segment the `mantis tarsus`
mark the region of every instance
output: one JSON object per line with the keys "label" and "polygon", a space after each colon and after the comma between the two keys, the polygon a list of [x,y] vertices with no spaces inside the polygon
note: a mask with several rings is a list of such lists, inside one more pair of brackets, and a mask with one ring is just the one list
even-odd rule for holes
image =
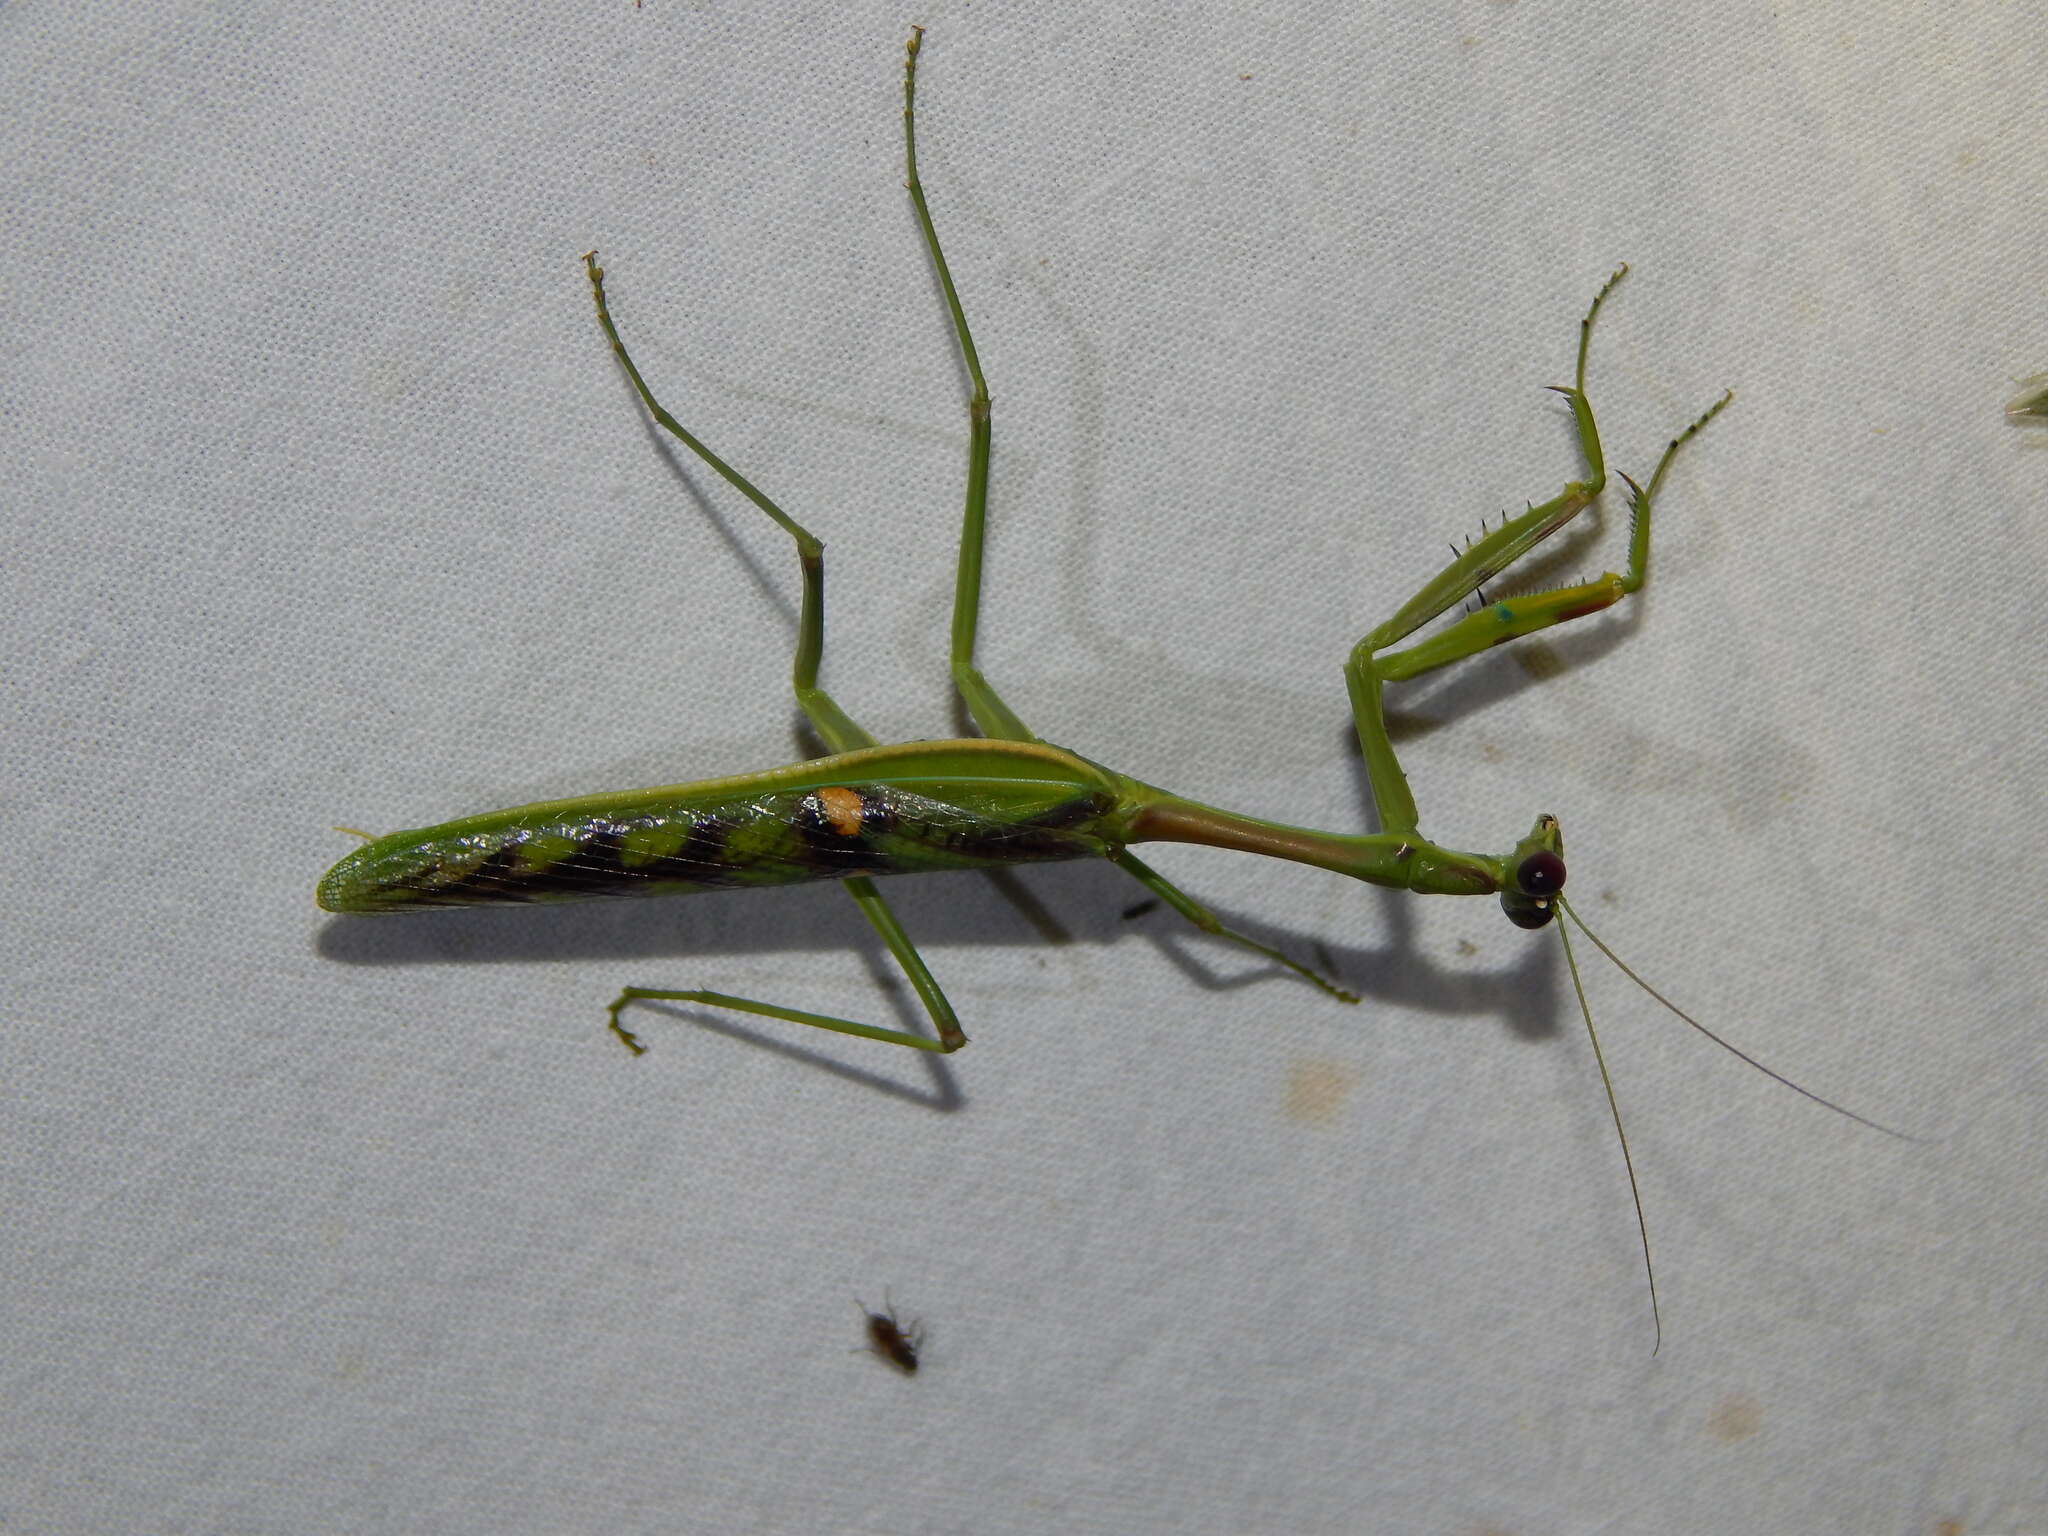
{"label": "mantis tarsus", "polygon": [[[583,257],[600,327],[651,417],[795,540],[803,581],[792,686],[804,715],[833,755],[763,773],[527,805],[376,838],[338,862],[319,884],[318,903],[331,912],[359,913],[840,881],[907,976],[935,1027],[936,1038],[708,990],[626,987],[608,1007],[610,1029],[637,1055],[645,1048],[620,1019],[628,1004],[651,999],[732,1009],[927,1051],[952,1052],[967,1042],[953,1009],[874,883],[877,876],[1093,857],[1106,858],[1203,931],[1246,948],[1349,1003],[1358,997],[1277,949],[1237,932],[1130,852],[1131,845],[1152,840],[1204,844],[1306,863],[1380,885],[1426,894],[1497,895],[1512,923],[1538,929],[1562,911],[1623,971],[1692,1026],[1794,1090],[1867,1125],[1872,1123],[1784,1079],[1698,1024],[1647,986],[1583,925],[1561,894],[1566,875],[1559,822],[1547,813],[1504,855],[1459,852],[1426,839],[1382,714],[1383,689],[1530,633],[1597,613],[1638,589],[1647,577],[1653,504],[1677,452],[1730,401],[1727,393],[1668,443],[1646,486],[1628,478],[1633,514],[1626,573],[1490,601],[1482,589],[1592,502],[1607,481],[1603,449],[1584,385],[1593,322],[1627,267],[1615,270],[1581,321],[1573,383],[1552,387],[1571,409],[1587,476],[1479,537],[1352,650],[1344,674],[1380,830],[1356,836],[1282,825],[1204,805],[1128,777],[1041,740],[998,695],[975,664],[991,442],[991,396],[917,173],[914,100],[922,28],[907,43],[903,115],[907,190],[971,386],[967,475],[951,630],[952,681],[982,737],[879,745],[818,684],[823,642],[823,544],[661,407],[619,338],[594,250]],[[1611,1081],[1590,1019],[1565,923],[1558,927],[1628,1171],[1659,1338],[1661,1323],[1641,1199]],[[1419,642],[1408,637],[1478,593],[1478,606]]]}

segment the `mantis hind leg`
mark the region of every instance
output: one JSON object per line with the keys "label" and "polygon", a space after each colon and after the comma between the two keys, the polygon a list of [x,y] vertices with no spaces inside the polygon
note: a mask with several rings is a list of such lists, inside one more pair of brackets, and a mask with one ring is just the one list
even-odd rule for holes
{"label": "mantis hind leg", "polygon": [[924,28],[914,26],[906,47],[904,86],[904,128],[906,184],[920,232],[944,297],[958,348],[970,382],[968,469],[958,554],[950,643],[950,666],[955,688],[977,726],[990,738],[1023,741],[1039,740],[987,682],[974,661],[981,591],[992,436],[992,403],[974,342],[931,216],[918,171],[915,135],[915,81]]}
{"label": "mantis hind leg", "polygon": [[593,250],[583,256],[599,321],[616,357],[651,417],[706,465],[791,536],[796,546],[802,575],[802,593],[792,683],[799,705],[828,747],[836,753],[873,745],[875,740],[849,718],[817,682],[824,641],[824,544],[688,430],[658,402],[625,347],[608,308],[603,271]]}
{"label": "mantis hind leg", "polygon": [[1570,386],[1550,386],[1570,404],[1588,473],[1586,479],[1570,483],[1555,497],[1510,519],[1472,543],[1389,619],[1359,640],[1345,666],[1354,718],[1382,831],[1404,833],[1416,830],[1417,810],[1386,730],[1382,701],[1384,683],[1413,677],[1529,633],[1601,611],[1642,586],[1647,577],[1653,500],[1676,453],[1733,399],[1728,392],[1669,442],[1646,489],[1624,474],[1631,491],[1632,523],[1627,573],[1487,603],[1424,641],[1391,653],[1387,649],[1476,592],[1565,525],[1599,495],[1607,480],[1604,452],[1584,384],[1592,325],[1607,297],[1628,270],[1624,264],[1606,280],[1582,321],[1574,380]]}
{"label": "mantis hind leg", "polygon": [[636,1055],[646,1051],[636,1035],[621,1023],[621,1011],[635,1000],[689,1002],[806,1024],[834,1032],[896,1044],[935,1053],[951,1053],[967,1043],[955,1011],[883,898],[867,877],[853,877],[841,883],[871,922],[912,984],[938,1032],[938,1039],[709,990],[626,987],[608,1007],[608,1027]]}
{"label": "mantis hind leg", "polygon": [[[957,562],[949,664],[957,693],[982,733],[996,739],[1031,741],[1039,739],[987,682],[974,660],[981,597],[992,439],[991,397],[952,274],[944,256],[918,172],[915,142],[915,79],[923,29],[915,26],[906,48],[904,99],[906,184],[924,244],[945,299],[955,337],[970,382],[968,470]],[[1119,852],[1110,861],[1139,881],[1202,931],[1231,941],[1299,974],[1339,999],[1356,1003],[1357,997],[1273,948],[1224,926],[1214,913],[1179,890],[1132,854]]]}
{"label": "mantis hind leg", "polygon": [[[803,582],[792,683],[799,706],[830,750],[839,753],[874,745],[874,738],[849,718],[817,681],[824,640],[823,543],[717,455],[657,401],[624,346],[607,306],[603,271],[591,251],[584,258],[599,321],[621,365],[650,415],[710,468],[790,534],[797,547]],[[841,882],[909,979],[939,1035],[937,1039],[710,991],[626,987],[608,1008],[609,1027],[636,1055],[645,1049],[620,1020],[621,1009],[636,1000],[688,1001],[804,1023],[830,1030],[932,1051],[950,1052],[967,1043],[955,1012],[884,898],[864,876]]]}

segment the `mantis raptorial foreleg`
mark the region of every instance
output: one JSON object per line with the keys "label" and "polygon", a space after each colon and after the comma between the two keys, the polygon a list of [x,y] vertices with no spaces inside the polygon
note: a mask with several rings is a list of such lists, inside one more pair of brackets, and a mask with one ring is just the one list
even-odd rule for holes
{"label": "mantis raptorial foreleg", "polygon": [[1472,543],[1389,619],[1358,641],[1345,667],[1362,752],[1382,831],[1406,834],[1417,829],[1417,809],[1386,729],[1382,699],[1384,683],[1413,677],[1534,631],[1599,612],[1640,587],[1647,576],[1652,500],[1676,452],[1731,400],[1727,393],[1669,443],[1646,489],[1624,474],[1632,493],[1632,526],[1627,573],[1487,603],[1423,642],[1388,654],[1382,652],[1473,594],[1591,504],[1606,485],[1605,457],[1584,383],[1592,325],[1603,303],[1629,269],[1623,264],[1604,283],[1582,321],[1573,385],[1550,387],[1571,405],[1588,478],[1570,483],[1555,497],[1507,520]]}

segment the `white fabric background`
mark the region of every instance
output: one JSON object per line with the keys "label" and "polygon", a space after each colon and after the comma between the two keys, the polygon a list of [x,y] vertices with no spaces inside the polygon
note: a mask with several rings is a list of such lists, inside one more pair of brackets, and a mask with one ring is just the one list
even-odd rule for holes
{"label": "white fabric background", "polygon": [[[17,5],[0,17],[5,498],[4,1241],[0,1261],[0,1526],[26,1532],[2012,1532],[2048,1530],[2040,812],[2048,440],[2002,424],[2011,378],[2044,369],[2044,29],[2033,5],[1484,3],[589,3],[533,7],[244,0],[232,5]],[[1340,830],[1364,825],[1339,663],[1469,530],[1578,473],[1561,405],[1579,313],[1614,262],[1635,264],[1598,332],[1590,383],[1614,465],[1646,475],[1663,438],[1732,384],[1739,398],[1672,475],[1645,600],[1402,691],[1405,762],[1433,836],[1500,851],[1543,809],[1562,816],[1581,906],[1651,979],[1804,1084],[1934,1140],[1894,1143],[1814,1108],[1692,1036],[1596,959],[1588,975],[1644,1182],[1667,1328],[1655,1359],[1628,1192],[1555,942],[1510,929],[1493,903],[1412,899],[1261,861],[1166,848],[1160,866],[1275,943],[1328,955],[1366,1000],[1351,1010],[1186,932],[1107,867],[903,883],[892,891],[976,1040],[949,1061],[745,1019],[641,1016],[653,1052],[631,1060],[601,1027],[619,984],[702,985],[889,1021],[874,945],[835,890],[359,922],[320,919],[309,894],[348,837],[550,795],[734,772],[790,759],[794,560],[783,536],[649,432],[598,338],[576,256],[601,247],[626,335],[666,402],[831,543],[830,685],[885,739],[952,732],[942,663],[965,435],[962,380],[899,184],[900,44],[923,20],[926,176],[998,401],[995,525],[983,658],[993,682],[1049,739],[1202,799]],[[855,1294],[930,1325],[926,1371],[907,1381],[860,1354]],[[1544,569],[1564,580],[1621,560],[1620,504]]]}

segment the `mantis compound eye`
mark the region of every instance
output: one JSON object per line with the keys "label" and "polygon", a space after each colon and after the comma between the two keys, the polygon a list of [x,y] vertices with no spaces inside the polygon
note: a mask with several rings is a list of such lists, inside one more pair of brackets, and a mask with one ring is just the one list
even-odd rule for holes
{"label": "mantis compound eye", "polygon": [[1523,859],[1517,867],[1514,875],[1515,883],[1524,894],[1534,897],[1547,897],[1555,895],[1561,890],[1566,878],[1566,867],[1561,856],[1549,849],[1536,851]]}
{"label": "mantis compound eye", "polygon": [[1550,898],[1560,893],[1566,877],[1566,867],[1560,855],[1548,849],[1539,849],[1524,857],[1514,868],[1511,885],[1501,891],[1500,898],[1504,913],[1519,927],[1535,930],[1552,921],[1555,909]]}

